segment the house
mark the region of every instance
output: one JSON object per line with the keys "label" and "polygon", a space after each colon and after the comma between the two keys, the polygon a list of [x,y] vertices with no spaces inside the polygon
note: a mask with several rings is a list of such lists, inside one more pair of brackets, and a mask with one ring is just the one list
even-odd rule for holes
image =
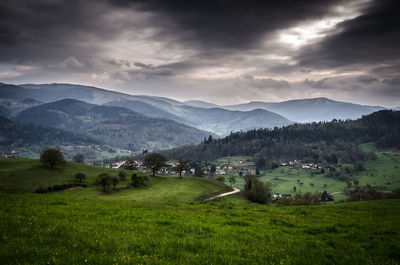
{"label": "house", "polygon": [[124,161],[120,161],[112,163],[112,168],[117,169],[121,167],[126,161],[125,159]]}
{"label": "house", "polygon": [[279,193],[277,193],[273,195],[273,199],[276,200],[277,200],[283,196]]}

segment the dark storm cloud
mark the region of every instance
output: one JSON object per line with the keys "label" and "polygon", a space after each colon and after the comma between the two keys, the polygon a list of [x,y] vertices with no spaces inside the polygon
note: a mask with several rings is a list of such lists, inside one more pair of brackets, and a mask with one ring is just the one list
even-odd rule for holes
{"label": "dark storm cloud", "polygon": [[[59,62],[70,56],[78,58],[83,57],[88,57],[98,52],[98,48],[95,44],[96,41],[111,39],[119,35],[124,28],[119,28],[120,24],[114,23],[108,23],[106,15],[110,12],[109,5],[102,1],[96,1],[90,0],[86,1],[70,0],[51,1],[37,0],[5,0],[0,2],[0,50],[0,61],[9,61],[28,62],[37,61],[54,63]],[[125,27],[131,26],[128,22]]]}
{"label": "dark storm cloud", "polygon": [[362,65],[380,63],[386,63],[400,59],[400,51],[399,47],[400,39],[400,21],[398,13],[400,9],[400,1],[396,0],[376,0],[370,4],[368,8],[364,10],[362,15],[340,24],[333,35],[326,37],[323,41],[305,49],[298,57],[301,65],[316,69],[325,68],[345,67],[351,65]]}
{"label": "dark storm cloud", "polygon": [[[306,19],[310,19],[317,18],[331,11],[332,5],[344,1],[336,0],[327,0],[323,1],[317,0],[300,1],[292,0],[268,1],[259,0],[247,1],[235,1],[227,0],[205,1],[195,0],[191,1],[183,0],[156,0],[144,1],[116,0],[112,3],[125,7],[131,7],[161,15],[156,20],[164,22],[157,25],[163,27],[168,31],[161,36],[164,38],[171,34],[178,38],[181,44],[194,45],[205,48],[220,49],[240,49],[257,48],[267,33],[282,29]],[[170,32],[173,28],[174,33]]]}
{"label": "dark storm cloud", "polygon": [[[93,66],[86,62],[90,57],[95,57],[104,50],[99,43],[115,39],[127,32],[134,32],[146,28],[155,29],[153,36],[148,36],[149,40],[161,41],[170,45],[195,50],[192,61],[179,63],[172,66],[179,68],[185,65],[201,64],[208,65],[218,57],[222,58],[234,52],[258,48],[268,34],[306,20],[318,18],[331,12],[331,7],[344,0],[309,0],[306,4],[299,0],[261,1],[234,1],[220,0],[216,1],[152,0],[148,1],[132,0],[89,0],[83,1],[73,0],[4,0],[0,2],[0,48],[8,50],[0,53],[0,62],[16,62],[21,63],[38,61],[44,64],[54,64],[59,63],[70,57],[76,58],[88,67]],[[121,16],[120,12],[129,11],[137,12],[141,11],[150,14],[148,19],[142,20],[138,19],[132,20],[138,14],[132,14],[128,16]],[[110,16],[114,12],[119,15]],[[187,71],[188,68],[180,68]]]}

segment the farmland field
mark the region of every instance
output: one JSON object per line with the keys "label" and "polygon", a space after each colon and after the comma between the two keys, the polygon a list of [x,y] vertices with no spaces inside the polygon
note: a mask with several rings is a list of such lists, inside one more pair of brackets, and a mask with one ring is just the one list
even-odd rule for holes
{"label": "farmland field", "polygon": [[[265,182],[269,181],[272,183],[274,191],[284,194],[292,194],[310,192],[321,192],[325,190],[333,195],[336,201],[347,198],[343,193],[347,187],[346,182],[326,177],[322,174],[318,174],[309,169],[282,167],[282,166],[273,170],[261,170],[261,175],[260,179]],[[399,151],[387,149],[380,149],[376,150],[376,146],[372,143],[362,145],[362,150],[366,153],[374,149],[377,156],[377,160],[367,160],[364,164],[366,170],[360,172],[354,173],[354,177],[359,181],[359,185],[366,185],[377,186],[379,190],[389,191],[400,188],[400,156],[395,156]],[[236,181],[233,187],[238,188],[242,188],[244,184],[244,179],[239,177],[237,172],[231,172],[225,177],[227,185],[229,175],[235,175]],[[215,161],[218,163],[227,163],[230,161],[237,161],[237,157],[227,158]],[[294,186],[296,186],[296,192],[292,191]],[[249,159],[248,156],[241,159]]]}

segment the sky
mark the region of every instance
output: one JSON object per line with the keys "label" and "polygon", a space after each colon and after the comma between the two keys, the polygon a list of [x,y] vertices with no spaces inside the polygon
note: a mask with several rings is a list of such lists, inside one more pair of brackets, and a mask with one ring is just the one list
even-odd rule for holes
{"label": "sky", "polygon": [[217,0],[212,1],[154,0],[0,0],[0,82],[17,84],[26,83],[69,83],[89,85],[127,93],[164,96],[180,100],[203,100],[219,104],[233,104],[254,101],[280,101],[305,98],[326,97],[336,100],[389,107],[400,106],[400,23],[399,18],[400,0],[281,0],[273,1],[255,0],[239,1]]}

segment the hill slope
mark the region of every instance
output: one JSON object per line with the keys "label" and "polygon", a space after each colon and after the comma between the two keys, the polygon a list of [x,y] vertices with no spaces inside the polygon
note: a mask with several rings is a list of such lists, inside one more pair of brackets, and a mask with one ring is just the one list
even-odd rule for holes
{"label": "hill slope", "polygon": [[186,119],[188,124],[209,131],[217,133],[221,135],[225,135],[233,131],[247,130],[257,128],[272,128],[278,126],[283,126],[291,124],[292,122],[278,114],[264,110],[255,110],[246,112],[238,111],[230,111],[220,108],[210,108],[206,109],[186,106],[182,106],[177,114]]}
{"label": "hill slope", "polygon": [[55,128],[45,127],[40,125],[17,123],[0,116],[0,149],[7,153],[10,149],[21,148],[28,148],[36,152],[41,152],[44,148],[52,146],[54,147],[61,144],[66,145],[72,144],[77,145],[87,145],[102,144],[102,142],[91,137],[74,132],[69,132]]}
{"label": "hill slope", "polygon": [[175,177],[163,177],[159,176],[153,177],[143,186],[138,188],[128,187],[130,186],[132,171],[124,170],[127,176],[127,179],[118,184],[116,188],[127,187],[129,188],[104,196],[101,192],[101,187],[95,184],[96,177],[101,173],[108,172],[106,173],[117,175],[120,170],[91,166],[79,163],[69,162],[63,165],[59,165],[54,169],[40,165],[39,160],[33,159],[0,159],[0,189],[10,189],[22,191],[33,191],[40,187],[46,188],[50,186],[70,183],[74,181],[73,177],[75,173],[80,172],[85,173],[87,177],[85,182],[88,188],[66,191],[63,192],[75,197],[96,197],[100,199],[117,199],[154,202],[181,201],[191,202],[198,196],[202,194],[230,190],[230,187],[218,181],[211,181],[205,178],[186,177],[182,179]]}
{"label": "hill slope", "polygon": [[244,104],[224,106],[226,108],[232,110],[237,110],[246,111],[260,108],[274,112],[284,116],[293,121],[300,122],[325,121],[329,121],[333,119],[355,119],[359,118],[363,115],[369,114],[376,111],[384,109],[383,107],[377,106],[368,106],[350,103],[335,101],[325,98],[314,98],[310,99],[292,100],[278,103],[262,102],[251,102]]}
{"label": "hill slope", "polygon": [[353,162],[362,159],[363,154],[358,147],[361,143],[376,142],[382,146],[400,148],[400,111],[387,111],[385,110],[376,112],[354,121],[343,121],[339,122],[335,121],[323,123],[296,124],[281,128],[277,128],[273,130],[263,129],[239,133],[234,133],[229,136],[222,139],[212,141],[212,143],[183,147],[166,151],[169,157],[176,158],[186,158],[194,160],[211,160],[219,157],[232,156],[256,156],[265,157],[269,162],[290,159],[302,159],[308,157],[315,160],[322,159],[328,159],[331,154],[339,154],[344,161]]}
{"label": "hill slope", "polygon": [[16,118],[18,121],[53,127],[86,134],[109,144],[115,146],[131,150],[138,150],[142,148],[155,149],[159,149],[168,148],[185,144],[199,142],[207,135],[207,133],[191,127],[169,120],[148,117],[125,108],[109,106],[103,106],[95,105],[72,99],[65,99],[31,108],[20,113]]}
{"label": "hill slope", "polygon": [[150,104],[137,100],[119,100],[115,101],[110,101],[102,105],[109,106],[114,106],[126,108],[138,113],[142,114],[146,116],[160,118],[169,119],[182,123],[184,123],[185,120],[167,111],[165,111]]}

